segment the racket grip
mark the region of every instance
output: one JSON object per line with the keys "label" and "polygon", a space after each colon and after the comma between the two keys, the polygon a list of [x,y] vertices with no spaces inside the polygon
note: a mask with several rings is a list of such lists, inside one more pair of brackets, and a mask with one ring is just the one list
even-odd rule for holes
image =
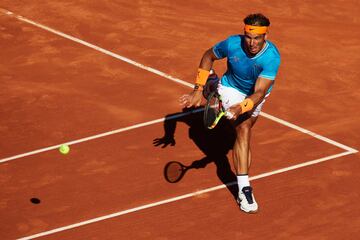
{"label": "racket grip", "polygon": [[227,111],[225,113],[225,117],[228,119],[232,119],[234,116],[235,115]]}

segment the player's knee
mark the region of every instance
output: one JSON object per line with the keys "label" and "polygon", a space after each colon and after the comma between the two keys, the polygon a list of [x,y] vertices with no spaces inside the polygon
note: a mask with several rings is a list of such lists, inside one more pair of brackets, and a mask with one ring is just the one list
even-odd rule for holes
{"label": "player's knee", "polygon": [[246,121],[242,123],[237,126],[236,128],[238,135],[242,136],[246,136],[246,135],[250,134],[252,125],[250,122]]}

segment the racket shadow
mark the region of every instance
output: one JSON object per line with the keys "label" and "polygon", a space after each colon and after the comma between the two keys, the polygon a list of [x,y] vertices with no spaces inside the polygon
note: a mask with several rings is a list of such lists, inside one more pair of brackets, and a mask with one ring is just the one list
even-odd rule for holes
{"label": "racket shadow", "polygon": [[216,173],[221,182],[226,185],[229,191],[234,197],[236,199],[238,192],[237,184],[229,184],[235,182],[236,182],[236,176],[232,170],[227,155],[234,145],[236,137],[236,132],[234,126],[225,118],[221,119],[217,126],[213,129],[210,130],[205,127],[203,121],[203,113],[202,108],[192,108],[188,109],[185,109],[181,112],[170,114],[165,117],[164,126],[164,137],[153,139],[153,145],[159,147],[176,146],[175,137],[176,127],[178,122],[182,122],[189,126],[188,133],[189,137],[204,154],[204,158],[198,160],[194,160],[190,165],[185,166],[181,163],[178,164],[183,166],[179,174],[180,178],[175,180],[175,181],[166,175],[166,170],[172,161],[167,163],[164,168],[164,177],[166,181],[173,183],[179,182],[182,178],[183,179],[188,171],[204,168],[208,165],[212,163],[216,165]]}

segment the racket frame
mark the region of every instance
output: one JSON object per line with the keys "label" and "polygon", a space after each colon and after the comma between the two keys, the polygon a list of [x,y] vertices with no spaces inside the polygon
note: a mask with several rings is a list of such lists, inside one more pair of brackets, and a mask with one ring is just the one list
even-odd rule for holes
{"label": "racket frame", "polygon": [[[216,126],[220,120],[226,113],[226,112],[222,104],[222,100],[221,97],[217,91],[214,91],[209,94],[206,105],[204,111],[204,124],[208,129],[212,129],[216,127]],[[208,119],[208,112],[210,107],[211,109],[210,102],[214,95],[217,100],[216,104],[217,104],[221,105],[218,107],[219,111],[213,122],[210,126],[208,126],[208,122],[207,117]]]}
{"label": "racket frame", "polygon": [[[180,163],[181,162],[175,161],[171,161],[167,163],[164,168],[164,176],[167,182],[168,181],[170,183],[176,183],[180,181],[183,177],[184,176],[186,171],[187,171],[187,167]],[[169,176],[170,175],[169,173],[171,165],[173,165],[174,164],[175,164],[181,167],[178,169],[181,171],[178,176],[175,180],[170,179]]]}

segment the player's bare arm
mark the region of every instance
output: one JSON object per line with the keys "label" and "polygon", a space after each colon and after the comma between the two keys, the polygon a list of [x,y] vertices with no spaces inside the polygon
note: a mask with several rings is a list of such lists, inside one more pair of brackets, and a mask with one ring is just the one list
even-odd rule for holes
{"label": "player's bare arm", "polygon": [[[212,48],[210,48],[204,53],[199,65],[199,69],[198,72],[197,81],[195,84],[194,90],[190,93],[182,96],[179,99],[180,104],[184,107],[188,108],[193,106],[197,107],[200,106],[202,98],[202,93],[203,87],[205,83],[203,81],[207,80],[208,73],[212,67],[213,63],[217,59],[213,52]],[[199,81],[198,78],[201,82],[197,82]]]}
{"label": "player's bare arm", "polygon": [[218,59],[217,58],[213,52],[213,49],[211,48],[206,51],[205,52],[203,56],[199,65],[199,69],[200,68],[210,71],[211,67],[212,69],[213,63],[214,61]]}

